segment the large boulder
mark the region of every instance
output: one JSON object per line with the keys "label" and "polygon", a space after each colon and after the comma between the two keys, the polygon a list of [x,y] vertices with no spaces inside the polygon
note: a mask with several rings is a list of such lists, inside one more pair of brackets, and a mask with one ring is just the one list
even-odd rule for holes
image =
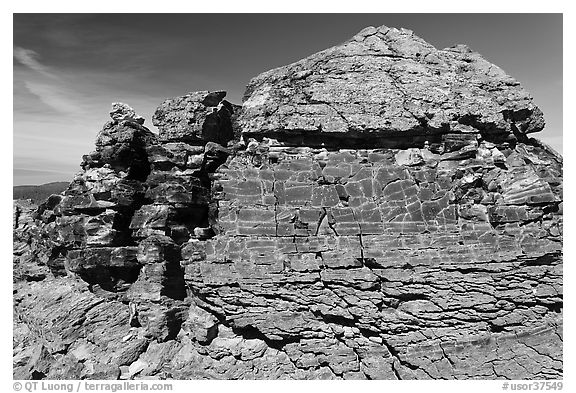
{"label": "large boulder", "polygon": [[[292,64],[271,70],[252,79],[247,88],[239,121],[245,134],[272,136],[285,139],[304,135],[308,144],[325,142],[330,138],[342,138],[341,134],[365,138],[392,137],[401,132],[403,138],[421,134],[481,132],[487,134],[538,132],[545,126],[542,113],[519,83],[498,67],[464,45],[438,50],[408,30],[383,27],[368,27],[343,44],[322,51]],[[311,139],[318,134],[323,134],[322,139]]]}
{"label": "large boulder", "polygon": [[159,128],[159,139],[164,142],[173,141],[185,142],[193,144],[200,144],[210,141],[225,145],[233,138],[233,134],[231,118],[234,111],[233,105],[224,99],[226,92],[222,91],[211,92],[207,91],[198,91],[179,97],[167,99],[157,108],[152,120],[154,125]]}

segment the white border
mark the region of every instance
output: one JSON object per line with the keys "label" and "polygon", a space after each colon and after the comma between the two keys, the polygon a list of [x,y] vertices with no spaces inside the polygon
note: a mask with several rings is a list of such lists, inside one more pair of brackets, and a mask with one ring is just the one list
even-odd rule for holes
{"label": "white border", "polygon": [[[8,74],[12,80],[12,70],[8,68],[8,55],[12,56],[12,13],[119,13],[211,13],[215,12],[226,13],[398,13],[541,13],[564,13],[564,80],[563,84],[564,126],[563,141],[565,156],[564,183],[565,217],[564,284],[565,290],[564,329],[566,333],[564,344],[564,391],[574,391],[574,340],[570,334],[573,328],[574,294],[572,282],[574,278],[574,266],[573,228],[574,218],[573,190],[574,158],[570,151],[574,137],[569,116],[573,113],[574,76],[574,15],[568,1],[522,1],[484,0],[476,2],[431,0],[389,1],[366,1],[358,0],[351,2],[292,0],[278,4],[261,1],[222,0],[199,2],[150,2],[99,0],[93,2],[21,0],[9,1],[8,12],[3,12],[0,24],[4,30],[2,36],[5,69],[2,74],[5,79],[3,98],[3,122],[5,126],[12,123],[12,93],[8,87]],[[282,381],[243,382],[235,381],[173,381],[175,392],[188,392],[219,389],[237,391],[268,392],[272,389],[326,389],[347,392],[360,385],[365,388],[390,389],[397,391],[482,392],[502,392],[502,381],[342,381],[337,382],[321,381],[294,381],[289,383]],[[12,191],[7,189],[2,194],[2,260],[3,266],[1,311],[3,316],[1,345],[2,363],[0,378],[2,391],[12,391],[12,325],[9,318],[12,314],[11,290],[12,286],[11,269],[12,252],[10,243],[12,228]],[[3,179],[6,189],[12,176],[12,133],[6,132],[4,143],[0,143]]]}

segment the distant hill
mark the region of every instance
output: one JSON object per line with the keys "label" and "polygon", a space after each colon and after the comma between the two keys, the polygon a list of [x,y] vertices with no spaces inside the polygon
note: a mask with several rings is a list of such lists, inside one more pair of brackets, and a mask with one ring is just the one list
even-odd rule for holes
{"label": "distant hill", "polygon": [[65,190],[68,186],[70,182],[52,182],[47,184],[39,185],[27,185],[13,186],[13,199],[30,199],[36,204],[40,204],[48,197],[52,194],[58,194]]}

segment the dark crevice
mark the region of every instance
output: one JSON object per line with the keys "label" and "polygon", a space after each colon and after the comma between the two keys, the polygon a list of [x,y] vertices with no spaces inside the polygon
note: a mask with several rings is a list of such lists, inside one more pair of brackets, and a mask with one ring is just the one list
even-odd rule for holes
{"label": "dark crevice", "polygon": [[455,365],[454,361],[450,358],[443,347],[441,342],[438,343],[438,344],[445,359],[454,367]]}
{"label": "dark crevice", "polygon": [[272,340],[255,327],[251,325],[239,326],[235,326],[233,322],[228,320],[225,314],[222,313],[217,310],[218,306],[211,302],[208,298],[192,288],[191,289],[193,297],[198,299],[201,302],[195,302],[196,305],[217,318],[219,324],[230,328],[235,334],[244,338],[245,339],[259,339],[265,342],[267,346],[281,351],[285,345],[292,343],[298,342],[301,340],[296,337],[287,337],[280,340]]}
{"label": "dark crevice", "polygon": [[167,311],[166,316],[166,322],[168,330],[168,334],[166,338],[166,341],[172,340],[176,338],[181,329],[182,324],[185,319],[182,309],[178,308],[174,308],[176,309],[171,309]]}
{"label": "dark crevice", "polygon": [[490,332],[495,333],[500,333],[506,331],[506,330],[505,326],[496,325],[490,322],[489,321],[489,326]]}
{"label": "dark crevice", "polygon": [[174,300],[184,300],[187,295],[186,288],[186,284],[184,278],[184,271],[180,265],[179,261],[175,262],[167,263],[163,278],[162,279],[162,288],[160,294]]}
{"label": "dark crevice", "polygon": [[488,273],[492,271],[493,270],[486,269],[479,267],[446,267],[445,270],[451,272],[453,271],[458,272],[463,274],[478,273]]}
{"label": "dark crevice", "polygon": [[130,146],[132,150],[130,159],[121,160],[119,161],[130,163],[128,171],[127,180],[131,179],[144,182],[150,173],[151,169],[146,149],[147,143],[144,136],[140,133],[135,133],[135,137]]}
{"label": "dark crevice", "polygon": [[42,372],[41,372],[34,370],[31,374],[31,379],[34,380],[41,380],[45,378],[46,378],[46,374],[45,374]]}
{"label": "dark crevice", "polygon": [[319,231],[321,227],[322,223],[327,217],[327,212],[326,208],[322,208],[322,211],[319,218],[314,236],[318,236]]}
{"label": "dark crevice", "polygon": [[337,325],[351,327],[356,327],[356,320],[353,318],[347,318],[343,316],[339,315],[328,315],[324,313],[314,310],[310,311],[317,317],[321,318],[322,321],[328,324],[332,323]]}
{"label": "dark crevice", "polygon": [[65,258],[68,251],[66,247],[62,246],[56,246],[52,248],[51,253],[46,264],[50,270],[52,274],[56,277],[63,277],[67,275],[64,263]]}
{"label": "dark crevice", "polygon": [[236,335],[243,337],[245,339],[259,339],[265,342],[268,347],[281,351],[282,351],[285,345],[292,343],[296,343],[300,341],[300,338],[291,336],[286,337],[280,340],[273,340],[269,338],[261,332],[256,327],[249,325],[239,327],[232,324],[228,324],[228,325]]}
{"label": "dark crevice", "polygon": [[395,297],[401,302],[405,302],[419,300],[428,300],[431,298],[430,297],[422,293],[402,293]]}
{"label": "dark crevice", "polygon": [[402,378],[399,373],[397,369],[396,368],[395,363],[396,359],[393,359],[391,363],[391,367],[394,374],[397,379],[398,380],[402,380]]}
{"label": "dark crevice", "polygon": [[377,262],[375,258],[369,258],[363,257],[363,265],[371,269],[379,269],[383,267]]}
{"label": "dark crevice", "polygon": [[[399,353],[396,349],[385,340],[382,341],[383,344],[388,350],[394,359],[398,361],[401,365],[408,368],[412,370],[419,370],[419,367],[408,362],[401,360]],[[394,367],[394,363],[393,361],[392,366],[393,370],[395,373],[398,379],[402,379],[399,375]]]}
{"label": "dark crevice", "polygon": [[563,301],[558,301],[560,302],[547,303],[541,302],[539,302],[536,304],[544,307],[547,308],[549,312],[556,313],[562,313],[563,309]]}
{"label": "dark crevice", "polygon": [[98,285],[103,290],[114,293],[126,291],[132,283],[136,281],[140,273],[141,265],[135,265],[133,266],[99,266],[94,268],[82,270],[79,274],[80,278],[90,285],[90,289],[93,285]]}
{"label": "dark crevice", "polygon": [[548,253],[538,257],[526,259],[522,261],[522,265],[529,266],[539,266],[554,265],[562,262],[562,256],[561,252],[555,252],[553,253]]}

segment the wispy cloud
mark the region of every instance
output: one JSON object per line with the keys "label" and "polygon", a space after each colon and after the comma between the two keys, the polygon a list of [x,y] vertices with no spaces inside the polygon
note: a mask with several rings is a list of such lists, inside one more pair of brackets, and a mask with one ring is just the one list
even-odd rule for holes
{"label": "wispy cloud", "polygon": [[21,64],[43,75],[51,78],[55,78],[55,75],[50,72],[49,68],[39,62],[40,55],[36,51],[16,46],[14,49],[14,58]]}
{"label": "wispy cloud", "polygon": [[54,70],[40,62],[40,54],[33,50],[17,46],[14,46],[14,57],[27,71],[19,74],[24,87],[41,101],[52,109],[61,114],[71,115],[83,113],[84,109],[80,102],[75,97],[75,92],[69,87],[69,83]]}
{"label": "wispy cloud", "polygon": [[63,114],[80,114],[84,112],[84,108],[75,100],[73,98],[72,92],[64,86],[60,86],[54,83],[44,83],[30,80],[26,80],[24,83],[25,87],[33,94],[39,98],[43,103],[55,110]]}

